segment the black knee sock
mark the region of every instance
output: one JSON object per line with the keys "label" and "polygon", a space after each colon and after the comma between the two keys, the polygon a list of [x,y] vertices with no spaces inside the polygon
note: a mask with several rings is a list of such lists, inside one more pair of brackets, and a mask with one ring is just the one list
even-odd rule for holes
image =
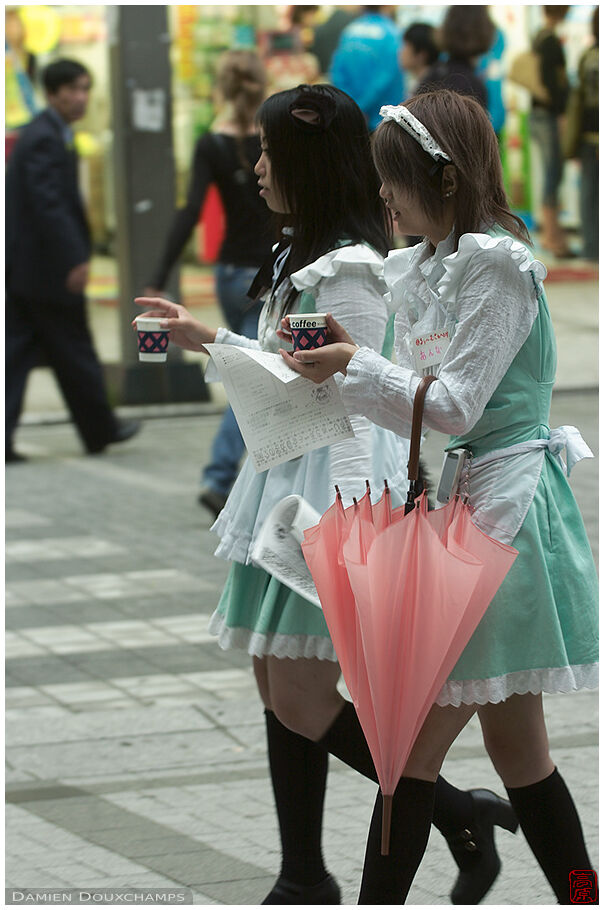
{"label": "black knee sock", "polygon": [[574,803],[562,777],[556,769],[552,774],[540,782],[524,787],[506,789],[526,839],[560,903],[571,904],[569,875],[572,870],[589,870],[593,868],[588,856],[580,822]]}
{"label": "black knee sock", "polygon": [[378,779],[373,760],[354,706],[351,701],[345,701],[342,709],[324,735],[317,741],[318,745],[347,764],[358,772],[376,782]]}
{"label": "black knee sock", "polygon": [[399,782],[393,800],[389,855],[381,856],[382,795],[378,792],[368,838],[363,875],[358,904],[403,904],[425,851],[429,835],[434,803],[435,783],[404,777]]}
{"label": "black knee sock", "polygon": [[291,731],[282,724],[273,712],[265,710],[269,762],[279,824],[282,848],[282,862],[281,875],[290,882],[301,885],[312,886],[323,880],[327,875],[321,850],[322,818],[328,763],[328,756],[324,749],[312,741]]}
{"label": "black knee sock", "polygon": [[[329,752],[365,776],[376,782],[378,779],[373,760],[354,706],[351,702],[346,701],[341,711],[318,743]],[[434,812],[434,825],[446,836],[455,831],[471,826],[473,818],[473,803],[469,793],[456,788],[439,775],[436,784]]]}
{"label": "black knee sock", "polygon": [[466,791],[462,791],[454,787],[440,775],[436,783],[433,823],[446,838],[470,825],[467,823],[472,820],[474,808],[471,795]]}

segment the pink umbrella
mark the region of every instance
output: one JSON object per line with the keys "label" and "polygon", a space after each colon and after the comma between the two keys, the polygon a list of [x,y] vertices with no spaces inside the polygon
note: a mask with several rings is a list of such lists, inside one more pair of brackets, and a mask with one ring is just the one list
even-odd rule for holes
{"label": "pink umbrella", "polygon": [[347,687],[351,695],[372,754],[384,800],[382,854],[388,854],[392,797],[422,724],[443,685],[515,559],[517,551],[485,535],[473,524],[468,506],[457,498],[441,509],[428,511],[425,495],[416,498],[423,401],[430,377],[424,378],[416,396],[409,468],[411,488],[407,504],[392,512],[387,488],[378,504],[371,506],[368,492],[361,502],[344,510],[338,501],[325,513],[318,525],[306,532],[302,548],[314,580]]}

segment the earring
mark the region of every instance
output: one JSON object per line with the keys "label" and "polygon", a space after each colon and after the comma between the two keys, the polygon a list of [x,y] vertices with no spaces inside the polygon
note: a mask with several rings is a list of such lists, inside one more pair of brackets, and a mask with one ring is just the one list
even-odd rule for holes
{"label": "earring", "polygon": [[442,199],[443,197],[443,199],[452,197],[454,195],[454,191],[452,190],[443,194]]}

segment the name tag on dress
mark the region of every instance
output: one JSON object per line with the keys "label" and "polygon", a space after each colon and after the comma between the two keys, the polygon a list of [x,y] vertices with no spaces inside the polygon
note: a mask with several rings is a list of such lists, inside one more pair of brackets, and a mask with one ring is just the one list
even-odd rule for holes
{"label": "name tag on dress", "polygon": [[448,329],[416,336],[413,340],[413,349],[416,372],[421,376],[430,375],[436,375],[450,343],[450,333]]}

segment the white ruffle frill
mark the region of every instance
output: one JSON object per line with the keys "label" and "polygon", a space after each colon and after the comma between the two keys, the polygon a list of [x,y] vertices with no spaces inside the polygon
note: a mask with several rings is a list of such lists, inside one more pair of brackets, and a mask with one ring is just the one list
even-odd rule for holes
{"label": "white ruffle frill", "polygon": [[599,684],[599,664],[593,664],[519,671],[492,678],[460,681],[450,680],[443,686],[435,702],[440,706],[452,705],[458,707],[462,704],[473,704],[484,705],[488,703],[498,703],[504,701],[513,695],[537,694],[541,693],[558,694],[568,693],[580,689],[596,689]]}
{"label": "white ruffle frill", "polygon": [[227,625],[224,617],[217,612],[212,615],[208,627],[210,634],[215,635],[219,646],[224,650],[236,649],[245,651],[251,656],[260,658],[270,656],[282,659],[308,659],[315,658],[321,660],[337,661],[337,657],[330,638],[326,636],[297,634],[281,634],[267,635],[242,627],[231,627]]}

